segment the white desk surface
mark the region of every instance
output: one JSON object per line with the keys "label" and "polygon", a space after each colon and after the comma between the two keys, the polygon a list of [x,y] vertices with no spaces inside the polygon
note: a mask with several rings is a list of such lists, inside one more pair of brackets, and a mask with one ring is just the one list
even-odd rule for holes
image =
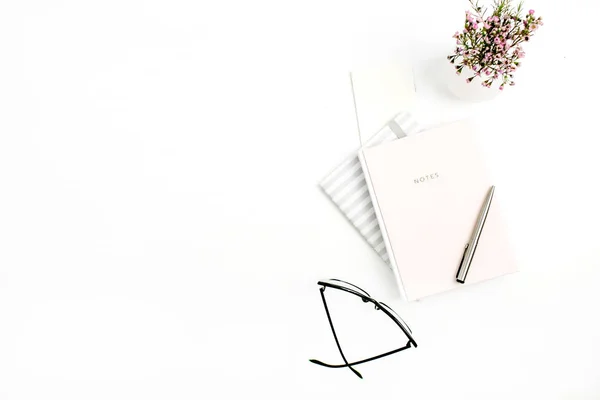
{"label": "white desk surface", "polygon": [[[468,105],[450,99],[439,81],[438,64],[453,46],[451,36],[462,22],[468,1],[384,2],[306,1],[295,4],[279,1],[227,2],[112,0],[97,2],[29,0],[4,4],[0,19],[0,399],[218,399],[222,398],[407,399],[600,399],[600,220],[598,95],[596,23],[585,22],[600,12],[597,1],[528,1],[547,21],[529,45],[516,85],[491,103]],[[403,55],[416,64],[418,92],[417,117],[426,125],[468,116],[485,125],[490,162],[498,174],[497,190],[506,190],[506,211],[522,272],[515,275],[409,304],[398,301],[390,272],[316,187],[319,179],[358,143],[346,71],[364,61]],[[344,278],[365,287],[396,309],[414,328],[419,348],[361,366],[362,382],[347,370],[330,370],[310,364],[308,358],[336,352],[320,302],[316,280],[331,277]]]}

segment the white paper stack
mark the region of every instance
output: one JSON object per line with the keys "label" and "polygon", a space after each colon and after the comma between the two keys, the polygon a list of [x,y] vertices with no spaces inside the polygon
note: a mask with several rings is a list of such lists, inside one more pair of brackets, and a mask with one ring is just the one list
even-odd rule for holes
{"label": "white paper stack", "polygon": [[[350,72],[350,83],[354,100],[358,133],[364,147],[372,146],[413,134],[422,130],[410,113],[415,103],[415,88],[412,67],[407,63],[398,60],[377,64],[365,65]],[[327,195],[369,244],[389,266],[389,260],[373,208],[357,154],[358,148],[321,181],[320,186]],[[356,137],[356,132],[348,132],[352,137]]]}

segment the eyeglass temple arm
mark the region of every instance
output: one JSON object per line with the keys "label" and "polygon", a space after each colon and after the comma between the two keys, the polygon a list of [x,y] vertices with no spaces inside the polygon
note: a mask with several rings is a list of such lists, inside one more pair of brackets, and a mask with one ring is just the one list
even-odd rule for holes
{"label": "eyeglass temple arm", "polygon": [[372,357],[351,363],[334,365],[325,363],[315,359],[309,360],[314,363],[325,367],[334,368],[350,367],[381,358],[407,349],[412,347],[411,341],[408,341],[407,345],[397,349]]}
{"label": "eyeglass temple arm", "polygon": [[[329,323],[338,349],[345,363],[344,365],[340,365],[340,367],[347,367],[355,374],[360,378],[363,379],[362,375],[349,364],[342,350],[334,328],[333,324],[328,308],[324,294],[325,287],[320,288],[320,292]],[[311,359],[310,361],[317,364],[324,365],[320,361]]]}

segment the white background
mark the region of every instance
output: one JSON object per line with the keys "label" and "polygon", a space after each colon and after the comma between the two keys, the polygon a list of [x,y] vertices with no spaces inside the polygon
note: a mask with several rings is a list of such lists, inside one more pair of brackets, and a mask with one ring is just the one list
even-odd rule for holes
{"label": "white background", "polygon": [[[597,1],[528,1],[547,22],[530,43],[515,86],[490,103],[472,105],[450,100],[435,68],[453,46],[451,36],[463,22],[467,1],[219,1],[1,1],[0,23],[0,399],[176,399],[223,398],[468,399],[497,398],[600,399],[600,232],[598,93]],[[499,190],[504,190],[505,208],[521,273],[408,304],[400,301],[390,272],[317,188],[317,182],[358,144],[347,73],[354,66],[398,56],[414,63],[418,90],[417,119],[427,125],[470,115],[481,124]],[[339,362],[318,294],[318,278],[341,277],[364,287],[396,309],[413,327],[419,347],[360,367],[362,382],[346,369],[330,370],[308,363],[308,358]]]}

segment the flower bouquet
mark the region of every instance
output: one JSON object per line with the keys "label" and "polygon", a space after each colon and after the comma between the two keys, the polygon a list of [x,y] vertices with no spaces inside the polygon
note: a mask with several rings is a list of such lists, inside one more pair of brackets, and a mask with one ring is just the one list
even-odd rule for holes
{"label": "flower bouquet", "polygon": [[519,3],[517,7],[513,7],[512,0],[495,0],[491,14],[480,6],[478,0],[470,0],[472,11],[467,11],[463,31],[454,33],[453,37],[456,41],[455,52],[447,57],[450,63],[454,65],[456,74],[460,75],[464,72],[468,74],[463,80],[466,84],[478,84],[489,90],[496,82],[499,90],[504,90],[506,85],[515,86],[513,73],[520,66],[525,53],[522,46],[531,39],[539,27],[543,25],[542,18],[535,15],[534,9],[523,14],[523,2]]}

